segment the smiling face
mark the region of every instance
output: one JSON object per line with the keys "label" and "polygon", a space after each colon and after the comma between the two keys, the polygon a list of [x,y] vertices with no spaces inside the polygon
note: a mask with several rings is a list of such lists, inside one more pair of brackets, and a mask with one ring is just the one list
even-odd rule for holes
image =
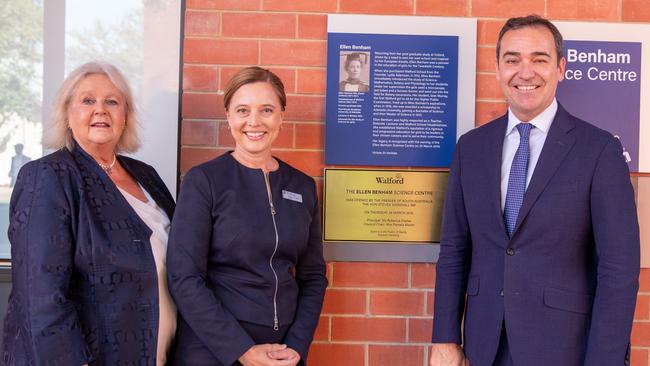
{"label": "smiling face", "polygon": [[226,113],[227,118],[231,133],[236,143],[235,150],[248,156],[260,156],[269,155],[272,144],[279,134],[284,114],[278,95],[272,85],[267,82],[256,82],[242,85],[233,95]]}
{"label": "smiling face", "polygon": [[361,75],[362,65],[361,66],[361,61],[357,60],[354,60],[349,62],[346,70],[350,79],[359,79]]}
{"label": "smiling face", "polygon": [[535,26],[511,30],[505,33],[501,41],[501,47],[497,65],[497,79],[512,111],[522,121],[529,121],[538,115],[551,104],[555,96],[558,83],[563,79],[566,60],[562,58],[558,63],[555,46],[554,39],[550,30],[540,26]]}
{"label": "smiling face", "polygon": [[114,150],[123,132],[126,119],[126,105],[121,92],[105,74],[90,74],[78,83],[67,108],[67,117],[73,136],[83,149],[91,153],[98,150]]}

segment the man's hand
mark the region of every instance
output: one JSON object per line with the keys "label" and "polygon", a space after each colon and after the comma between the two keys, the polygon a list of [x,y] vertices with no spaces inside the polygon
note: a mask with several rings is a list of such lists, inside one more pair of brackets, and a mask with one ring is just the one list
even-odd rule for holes
{"label": "man's hand", "polygon": [[285,348],[285,349],[268,352],[268,356],[273,359],[278,360],[284,360],[292,362],[291,366],[296,366],[301,359],[299,353],[294,350],[288,347]]}
{"label": "man's hand", "polygon": [[292,355],[290,351],[296,352],[295,351],[288,349],[286,345],[278,344],[261,344],[253,346],[238,359],[240,363],[245,366],[295,366],[300,359],[299,355],[295,361],[293,358],[281,359],[275,359],[269,356],[272,354],[278,354],[282,356],[286,354]]}
{"label": "man's hand", "polygon": [[430,351],[431,356],[430,357],[429,366],[469,366],[469,361],[465,357],[464,353],[460,345],[453,343],[441,343],[437,344],[433,344]]}

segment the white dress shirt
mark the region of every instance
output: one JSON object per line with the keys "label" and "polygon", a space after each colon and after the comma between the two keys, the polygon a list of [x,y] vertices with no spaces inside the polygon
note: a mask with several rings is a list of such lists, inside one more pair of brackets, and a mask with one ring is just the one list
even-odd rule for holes
{"label": "white dress shirt", "polygon": [[[535,127],[530,130],[529,143],[530,152],[526,180],[526,188],[527,188],[532,176],[539,158],[550,128],[558,108],[556,98],[547,108],[529,122]],[[520,140],[520,136],[516,126],[521,122],[514,114],[510,108],[508,114],[508,124],[506,130],[506,134],[504,138],[501,169],[501,208],[504,209],[510,171],[513,159],[518,148]]]}
{"label": "white dress shirt", "polygon": [[166,258],[167,244],[170,225],[170,221],[165,211],[160,208],[145,189],[141,185],[140,187],[147,198],[147,202],[143,202],[138,199],[119,187],[118,188],[128,202],[143,221],[152,231],[150,241],[155,262],[157,272],[159,292],[159,320],[157,348],[157,365],[165,365],[168,352],[174,339],[177,324],[176,307],[169,293],[167,283]]}

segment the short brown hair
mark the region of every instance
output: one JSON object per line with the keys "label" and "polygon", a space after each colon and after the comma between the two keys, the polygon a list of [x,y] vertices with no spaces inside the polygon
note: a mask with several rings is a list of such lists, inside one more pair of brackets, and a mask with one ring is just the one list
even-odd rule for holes
{"label": "short brown hair", "polygon": [[563,37],[555,25],[548,20],[537,15],[530,15],[523,17],[509,18],[502,28],[501,28],[496,46],[496,57],[498,62],[500,56],[501,42],[504,35],[509,31],[529,27],[543,27],[548,29],[553,36],[556,49],[557,60],[558,64],[564,56],[563,51]]}
{"label": "short brown hair", "polygon": [[228,110],[231,100],[236,91],[244,85],[259,82],[265,82],[270,84],[273,88],[280,101],[281,107],[284,112],[287,99],[284,86],[280,78],[272,72],[263,68],[255,66],[252,66],[241,69],[231,77],[226,86],[224,92],[224,106],[226,110]]}
{"label": "short brown hair", "polygon": [[131,90],[125,77],[114,65],[105,62],[93,61],[84,64],[76,68],[66,77],[56,94],[53,112],[49,127],[43,137],[43,143],[46,147],[57,150],[65,146],[70,150],[74,146],[72,133],[69,128],[67,115],[70,102],[80,82],[90,75],[99,74],[106,75],[120,92],[125,101],[125,108],[126,116],[125,127],[116,146],[116,152],[123,152],[132,153],[137,151],[140,146],[138,131],[139,122],[137,118],[135,105]]}

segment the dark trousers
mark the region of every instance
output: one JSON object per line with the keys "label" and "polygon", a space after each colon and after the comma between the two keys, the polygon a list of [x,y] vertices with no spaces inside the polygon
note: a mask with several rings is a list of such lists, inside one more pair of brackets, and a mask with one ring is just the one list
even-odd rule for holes
{"label": "dark trousers", "polygon": [[499,346],[497,352],[493,365],[494,366],[514,366],[514,364],[510,352],[506,333],[505,326],[503,326],[500,338]]}

